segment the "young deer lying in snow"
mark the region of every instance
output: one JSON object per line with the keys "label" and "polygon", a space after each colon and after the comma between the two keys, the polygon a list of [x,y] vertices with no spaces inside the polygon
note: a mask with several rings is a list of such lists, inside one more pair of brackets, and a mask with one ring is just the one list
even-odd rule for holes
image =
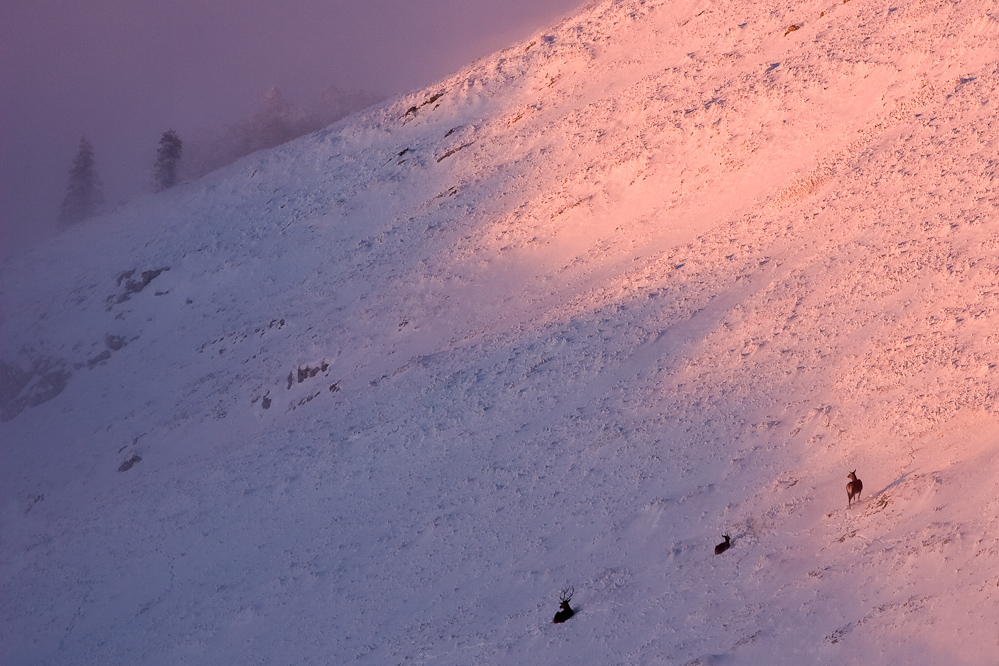
{"label": "young deer lying in snow", "polygon": [[563,590],[560,595],[560,604],[561,610],[556,613],[553,620],[553,623],[560,623],[564,622],[573,616],[574,612],[569,605],[574,589],[567,590]]}
{"label": "young deer lying in snow", "polygon": [[848,497],[848,509],[851,506],[853,498],[855,497],[859,500],[860,495],[863,488],[863,484],[861,480],[857,478],[855,470],[847,475],[850,480],[846,486]]}
{"label": "young deer lying in snow", "polygon": [[725,541],[716,545],[714,551],[715,555],[719,555],[723,553],[730,548],[731,544],[729,535],[723,535]]}

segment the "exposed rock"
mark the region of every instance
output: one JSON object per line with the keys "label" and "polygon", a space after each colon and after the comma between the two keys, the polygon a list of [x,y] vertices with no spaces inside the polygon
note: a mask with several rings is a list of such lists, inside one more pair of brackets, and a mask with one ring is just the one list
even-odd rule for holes
{"label": "exposed rock", "polygon": [[133,467],[137,463],[143,459],[137,455],[133,455],[132,457],[121,464],[118,469],[119,472],[123,472],[127,471]]}
{"label": "exposed rock", "polygon": [[106,349],[96,356],[92,358],[87,361],[87,367],[91,369],[95,367],[96,365],[104,363],[111,358],[111,351]]}
{"label": "exposed rock", "polygon": [[123,292],[117,295],[111,295],[106,299],[108,311],[115,305],[130,300],[132,295],[140,292],[162,273],[169,270],[169,266],[164,268],[142,271],[140,280],[133,280],[132,277],[135,273],[136,269],[127,270],[121,273],[117,276],[116,282],[119,287],[124,283],[124,288]]}
{"label": "exposed rock", "polygon": [[126,341],[124,337],[107,334],[105,337],[105,345],[112,351],[118,351],[126,345]]}
{"label": "exposed rock", "polygon": [[64,360],[48,357],[40,357],[32,361],[31,371],[24,371],[20,367],[4,362],[0,362],[0,421],[8,421],[14,418],[26,408],[40,405],[56,397],[67,387],[71,373],[66,369]]}

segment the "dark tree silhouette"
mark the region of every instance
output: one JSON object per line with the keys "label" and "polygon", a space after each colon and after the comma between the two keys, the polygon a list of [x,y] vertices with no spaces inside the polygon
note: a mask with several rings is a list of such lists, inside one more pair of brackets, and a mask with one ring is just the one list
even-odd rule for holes
{"label": "dark tree silhouette", "polygon": [[182,142],[173,129],[164,132],[160,140],[157,152],[157,157],[154,167],[154,178],[158,190],[165,190],[176,185],[178,177],[178,167],[183,147]]}
{"label": "dark tree silhouette", "polygon": [[246,129],[245,143],[248,153],[280,145],[310,131],[305,128],[311,125],[309,118],[289,103],[277,87],[272,87],[265,96],[262,102],[262,107],[251,119]]}
{"label": "dark tree silhouette", "polygon": [[69,172],[69,180],[66,195],[62,203],[59,218],[60,225],[68,225],[78,222],[95,214],[98,208],[104,201],[99,177],[96,172],[93,147],[85,137],[81,137],[78,153]]}

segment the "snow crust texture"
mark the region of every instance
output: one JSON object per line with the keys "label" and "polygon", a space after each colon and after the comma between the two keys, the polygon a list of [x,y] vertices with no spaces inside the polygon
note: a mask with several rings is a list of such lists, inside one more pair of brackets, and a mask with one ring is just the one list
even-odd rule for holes
{"label": "snow crust texture", "polygon": [[[610,0],[587,5],[576,15],[440,82],[188,184],[131,203],[4,264],[0,285],[0,664],[414,664],[492,666],[534,664],[996,664],[999,651],[999,200],[999,12],[991,1]],[[574,618],[552,625],[560,590],[572,586]],[[847,510],[846,475],[855,469],[865,485],[859,501]],[[723,533],[733,547],[715,557]]]}

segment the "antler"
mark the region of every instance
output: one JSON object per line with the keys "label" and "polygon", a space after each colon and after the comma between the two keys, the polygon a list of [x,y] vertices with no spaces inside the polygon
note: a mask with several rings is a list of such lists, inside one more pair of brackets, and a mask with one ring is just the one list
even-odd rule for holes
{"label": "antler", "polygon": [[572,587],[567,589],[563,589],[560,595],[560,601],[566,602],[570,601],[574,592],[574,587]]}

